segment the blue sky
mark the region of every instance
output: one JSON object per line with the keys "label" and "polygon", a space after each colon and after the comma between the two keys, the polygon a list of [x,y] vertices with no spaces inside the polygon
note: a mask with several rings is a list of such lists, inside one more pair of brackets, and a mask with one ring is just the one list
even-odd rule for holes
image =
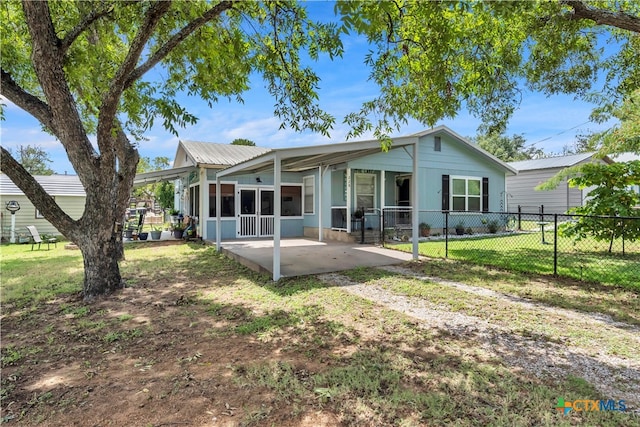
{"label": "blue sky", "polygon": [[[203,102],[194,98],[184,98],[183,105],[199,118],[199,123],[180,130],[178,138],[158,125],[145,134],[148,140],[138,143],[141,156],[150,157],[165,156],[173,160],[179,139],[224,143],[228,143],[237,138],[247,138],[262,146],[274,148],[343,142],[349,129],[341,121],[345,114],[358,110],[362,102],[374,98],[378,88],[368,80],[368,69],[362,64],[368,48],[366,41],[360,37],[350,37],[344,40],[345,53],[343,58],[333,61],[323,58],[312,65],[321,78],[320,105],[337,119],[330,138],[309,132],[299,133],[289,130],[279,130],[280,122],[273,116],[273,101],[264,87],[262,79],[256,75],[252,80],[252,89],[244,94],[244,104],[222,100],[211,109]],[[548,97],[538,93],[524,92],[520,107],[515,113],[507,130],[508,135],[523,134],[529,144],[533,144],[547,152],[560,152],[564,146],[572,144],[577,134],[606,129],[612,125],[588,123],[593,105],[576,100],[571,96],[558,96]],[[29,115],[12,104],[8,102],[5,114],[6,120],[0,124],[0,136],[3,147],[14,149],[20,145],[36,145],[47,151],[52,161],[51,168],[57,173],[75,174],[61,144],[53,137],[41,131],[39,123]],[[463,136],[474,136],[480,122],[462,110],[456,118],[439,122]],[[398,135],[406,135],[424,130],[426,126],[414,121],[402,128]],[[332,8],[331,3],[316,3],[315,7]],[[372,136],[364,135],[362,140]]]}

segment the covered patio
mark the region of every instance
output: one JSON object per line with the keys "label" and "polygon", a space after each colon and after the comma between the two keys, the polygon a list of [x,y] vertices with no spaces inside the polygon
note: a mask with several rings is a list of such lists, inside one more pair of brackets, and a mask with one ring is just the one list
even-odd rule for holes
{"label": "covered patio", "polygon": [[[298,238],[280,240],[280,277],[288,277],[319,274],[347,270],[359,267],[372,267],[397,264],[413,259],[412,254],[375,246],[331,241],[330,243],[310,239]],[[274,239],[259,239],[257,240],[235,240],[225,241],[222,252],[251,269],[263,273],[273,275],[274,259]]]}

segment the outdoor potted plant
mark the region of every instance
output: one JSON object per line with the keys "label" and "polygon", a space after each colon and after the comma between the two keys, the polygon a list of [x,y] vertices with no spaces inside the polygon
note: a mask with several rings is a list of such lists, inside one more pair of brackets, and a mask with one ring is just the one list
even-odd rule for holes
{"label": "outdoor potted plant", "polygon": [[139,240],[146,241],[148,238],[149,233],[147,232],[141,232],[138,234]]}
{"label": "outdoor potted plant", "polygon": [[174,238],[178,239],[182,239],[183,238],[183,234],[186,227],[186,224],[182,223],[183,222],[179,222],[173,225],[173,232]]}
{"label": "outdoor potted plant", "polygon": [[419,228],[421,237],[428,237],[430,234],[430,228],[431,228],[430,224],[426,223],[422,222],[424,223],[420,223]]}
{"label": "outdoor potted plant", "polygon": [[174,209],[170,209],[169,213],[171,220],[171,224],[177,224],[179,221],[179,211]]}
{"label": "outdoor potted plant", "polygon": [[157,226],[154,226],[150,232],[152,240],[160,240],[162,232],[161,227]]}
{"label": "outdoor potted plant", "polygon": [[491,220],[493,221],[488,222],[487,227],[488,231],[492,234],[495,234],[499,228],[498,223],[496,220]]}
{"label": "outdoor potted plant", "polygon": [[461,221],[456,224],[455,229],[457,235],[464,235],[465,230],[464,223]]}

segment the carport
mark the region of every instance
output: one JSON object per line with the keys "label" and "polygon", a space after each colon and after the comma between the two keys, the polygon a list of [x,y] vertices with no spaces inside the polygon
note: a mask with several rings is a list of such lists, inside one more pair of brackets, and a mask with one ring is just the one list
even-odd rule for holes
{"label": "carport", "polygon": [[[381,151],[380,140],[365,141],[294,148],[275,149],[222,170],[216,174],[216,188],[221,188],[221,179],[235,174],[273,172],[274,200],[281,200],[282,172],[297,172],[314,169],[318,170],[321,185],[323,176],[333,165],[346,164],[352,160]],[[274,203],[273,240],[263,241],[270,243],[266,251],[271,252],[269,259],[262,259],[260,265],[270,262],[271,268],[266,268],[272,275],[274,281],[287,274],[280,269],[290,261],[283,259],[281,232],[281,210],[280,203]],[[412,174],[416,178],[419,164],[418,136],[395,138],[390,149],[403,149],[412,157]],[[413,245],[413,259],[418,259],[418,217],[419,195],[417,180],[413,178],[411,191],[413,203],[412,225]],[[318,227],[319,231],[318,243],[322,244],[322,206],[327,202],[322,200],[322,187],[320,190]],[[216,230],[221,230],[221,199],[220,192],[216,192]],[[225,249],[239,244],[237,251],[241,250],[244,244],[246,250],[247,241],[224,241]],[[221,232],[216,232],[216,249],[221,252],[223,247]],[[344,252],[351,254],[364,255],[364,250]],[[317,262],[318,255],[313,255],[308,258],[313,262]],[[347,180],[347,194],[350,194],[351,182]],[[347,209],[347,224],[350,224],[350,209]],[[347,196],[347,207],[351,207],[349,196]],[[309,267],[309,263],[301,263]],[[253,256],[263,251],[257,251]],[[230,254],[235,253],[229,249]],[[328,247],[337,243],[332,243]]]}

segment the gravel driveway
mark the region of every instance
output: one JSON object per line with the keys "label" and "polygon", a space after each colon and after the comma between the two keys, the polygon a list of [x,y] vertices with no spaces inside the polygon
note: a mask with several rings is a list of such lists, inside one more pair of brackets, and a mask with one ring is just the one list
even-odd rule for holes
{"label": "gravel driveway", "polygon": [[[449,310],[441,305],[434,304],[423,298],[411,297],[395,294],[376,285],[355,282],[337,272],[318,276],[325,282],[340,286],[346,291],[377,303],[389,309],[396,310],[419,320],[421,327],[446,329],[449,333],[475,341],[486,352],[502,359],[506,365],[513,366],[540,377],[562,377],[570,374],[584,379],[595,386],[606,398],[624,399],[629,407],[640,413],[640,362],[614,356],[603,349],[594,354],[593,349],[587,350],[579,347],[566,345],[536,336],[525,336],[508,327],[471,315]],[[544,314],[576,319],[593,328],[601,326],[623,330],[630,335],[631,344],[637,347],[640,354],[640,328],[620,322],[615,322],[608,316],[596,313],[585,313],[532,302],[522,298],[482,288],[420,275],[406,268],[394,266],[383,268],[394,273],[452,287],[469,293],[493,298],[511,304],[516,308],[540,309]]]}

